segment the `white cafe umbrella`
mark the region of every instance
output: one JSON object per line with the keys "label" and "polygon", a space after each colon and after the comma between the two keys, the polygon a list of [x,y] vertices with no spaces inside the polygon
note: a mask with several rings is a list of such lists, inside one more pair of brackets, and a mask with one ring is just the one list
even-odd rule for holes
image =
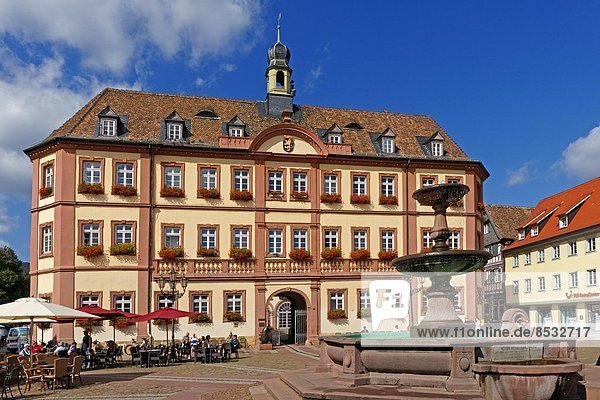
{"label": "white cafe umbrella", "polygon": [[[32,344],[32,337],[33,326],[36,319],[43,318],[53,319],[60,318],[70,319],[97,318],[95,315],[79,311],[71,308],[48,302],[47,300],[38,298],[28,297],[16,300],[10,303],[0,305],[0,319],[3,320],[19,321],[28,320],[30,324],[29,337],[29,344]],[[30,361],[32,357],[30,352]]]}

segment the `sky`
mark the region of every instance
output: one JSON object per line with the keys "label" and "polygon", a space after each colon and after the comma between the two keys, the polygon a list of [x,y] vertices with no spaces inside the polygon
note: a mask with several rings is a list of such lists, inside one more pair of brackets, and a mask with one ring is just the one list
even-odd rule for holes
{"label": "sky", "polygon": [[0,243],[12,246],[23,261],[29,259],[31,164],[21,150],[42,140],[106,86],[158,92],[263,100],[266,93],[265,73],[267,48],[275,42],[277,14],[282,13],[282,40],[292,51],[291,65],[297,90],[295,103],[427,115],[433,117],[471,158],[481,160],[491,175],[484,185],[484,200],[489,204],[535,205],[539,200],[600,175],[600,31],[596,17],[600,14],[600,2],[532,1],[481,2],[477,1],[412,1],[170,0],[46,0],[0,0]]}

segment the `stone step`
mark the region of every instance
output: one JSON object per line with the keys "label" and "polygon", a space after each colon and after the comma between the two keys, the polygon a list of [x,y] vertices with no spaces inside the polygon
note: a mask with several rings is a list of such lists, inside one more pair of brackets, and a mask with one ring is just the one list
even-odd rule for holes
{"label": "stone step", "polygon": [[263,383],[262,385],[253,386],[249,388],[249,390],[253,400],[274,400],[272,396],[268,393]]}
{"label": "stone step", "polygon": [[289,386],[279,378],[272,379],[266,380],[263,383],[267,393],[270,395],[273,400],[301,400],[302,398]]}

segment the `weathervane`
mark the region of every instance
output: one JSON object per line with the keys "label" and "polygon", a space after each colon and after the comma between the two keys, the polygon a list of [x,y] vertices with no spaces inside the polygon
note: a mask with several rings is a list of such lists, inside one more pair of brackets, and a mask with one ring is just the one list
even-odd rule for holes
{"label": "weathervane", "polygon": [[280,42],[281,42],[281,38],[280,31],[281,29],[280,22],[282,15],[280,12],[277,19],[277,41]]}

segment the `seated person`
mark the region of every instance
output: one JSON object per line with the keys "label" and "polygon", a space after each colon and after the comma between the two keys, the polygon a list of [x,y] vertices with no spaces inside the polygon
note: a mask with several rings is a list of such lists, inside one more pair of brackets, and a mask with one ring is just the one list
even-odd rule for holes
{"label": "seated person", "polygon": [[199,341],[195,334],[194,333],[190,339],[190,345],[193,346],[197,346],[199,343]]}
{"label": "seated person", "polygon": [[95,340],[93,342],[93,348],[96,353],[104,350],[104,346],[99,341]]}
{"label": "seated person", "polygon": [[55,349],[53,353],[55,355],[61,357],[63,357],[68,350],[68,346],[64,343],[60,343]]}
{"label": "seated person", "polygon": [[19,353],[20,356],[27,356],[27,357],[31,355],[30,349],[30,345],[28,344],[29,343],[25,344],[23,348]]}
{"label": "seated person", "polygon": [[110,340],[106,342],[107,344],[107,351],[112,353],[116,353],[118,347],[116,344],[113,340]]}
{"label": "seated person", "polygon": [[31,352],[34,354],[41,353],[43,350],[43,346],[39,343],[37,341],[33,341],[32,348],[31,347]]}
{"label": "seated person", "polygon": [[140,350],[149,350],[150,346],[147,338],[143,338],[140,346]]}
{"label": "seated person", "polygon": [[233,352],[234,351],[237,352],[237,351],[240,347],[240,345],[237,334],[234,334],[230,340],[229,341],[230,344]]}
{"label": "seated person", "polygon": [[68,355],[70,355],[74,353],[77,354],[78,352],[77,350],[77,346],[76,342],[72,342],[68,350]]}

